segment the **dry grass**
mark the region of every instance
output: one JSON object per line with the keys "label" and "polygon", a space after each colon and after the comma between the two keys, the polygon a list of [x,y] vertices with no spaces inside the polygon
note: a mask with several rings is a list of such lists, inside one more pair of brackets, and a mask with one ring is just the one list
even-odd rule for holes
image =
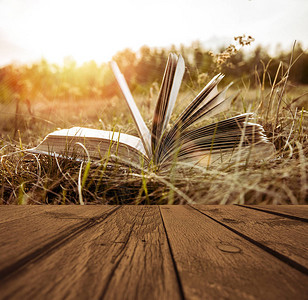
{"label": "dry grass", "polygon": [[[110,165],[106,162],[82,164],[72,161],[43,156],[26,155],[21,150],[27,147],[35,146],[48,133],[60,127],[81,126],[110,130],[115,130],[132,134],[137,134],[132,120],[122,99],[115,98],[105,101],[94,99],[77,102],[72,101],[34,102],[30,107],[20,102],[16,114],[16,102],[1,106],[1,133],[0,196],[2,204],[125,204],[181,204],[188,203],[221,204],[239,203],[244,204],[307,204],[307,156],[308,152],[307,87],[293,87],[287,82],[287,74],[279,81],[273,82],[272,88],[265,88],[260,77],[260,87],[251,89],[243,84],[240,93],[228,114],[218,116],[219,119],[250,111],[255,112],[256,118],[264,127],[269,138],[275,144],[276,152],[271,159],[265,161],[249,162],[242,164],[229,163],[209,168],[186,164],[178,165],[167,173],[156,173],[146,170],[118,165]],[[154,105],[150,94],[138,98],[139,106],[145,119],[150,121]],[[192,99],[192,92],[185,92],[181,96],[178,107],[182,106],[184,102]]]}

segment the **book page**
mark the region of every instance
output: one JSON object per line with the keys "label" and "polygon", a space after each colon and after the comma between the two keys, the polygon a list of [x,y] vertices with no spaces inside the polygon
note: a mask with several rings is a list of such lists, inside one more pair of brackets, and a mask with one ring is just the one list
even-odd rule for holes
{"label": "book page", "polygon": [[211,153],[211,155],[215,153],[219,154],[220,153],[233,152],[242,148],[252,147],[256,148],[260,146],[264,149],[268,147],[268,153],[270,154],[269,150],[273,148],[272,144],[268,142],[268,140],[264,134],[264,131],[262,126],[258,124],[249,122],[249,120],[252,116],[251,112],[220,121],[219,122],[186,131],[176,140],[176,144],[172,144],[165,152],[161,157],[161,163],[172,161],[174,156],[179,160],[186,160],[187,157],[196,157],[202,154]]}
{"label": "book page", "polygon": [[47,135],[41,143],[36,147],[25,151],[32,153],[51,155],[69,158],[87,156],[85,150],[77,144],[82,144],[92,159],[99,160],[105,156],[109,151],[111,155],[115,155],[124,160],[130,161],[138,164],[141,156],[146,161],[148,161],[146,152],[140,138],[130,135],[122,133],[110,131],[106,131],[88,128],[78,127],[74,127],[69,129],[64,129],[55,131]]}
{"label": "book page", "polygon": [[161,132],[164,132],[170,120],[171,115],[174,107],[181,84],[185,70],[185,64],[183,59],[181,55],[179,55],[173,80],[172,85],[170,92],[169,99],[166,99],[167,103],[166,102],[166,107],[164,111],[163,123],[162,127]]}
{"label": "book page", "polygon": [[193,100],[185,109],[176,120],[172,127],[164,139],[163,144],[161,148],[167,149],[174,141],[175,137],[181,133],[185,128],[191,124],[190,119],[189,119],[193,114],[199,110],[202,105],[202,102],[207,102],[203,106],[212,99],[209,97],[214,97],[217,91],[217,87],[218,83],[222,80],[223,76],[220,74],[218,74],[209,82]]}
{"label": "book page", "polygon": [[121,90],[128,105],[134,120],[140,137],[143,143],[145,149],[149,158],[151,158],[152,154],[151,145],[151,134],[143,119],[130,91],[126,81],[123,75],[120,71],[116,62],[112,61],[110,63],[114,74],[116,78]]}
{"label": "book page", "polygon": [[158,139],[161,131],[162,120],[162,112],[164,105],[165,100],[168,96],[168,91],[170,91],[170,89],[171,83],[170,85],[172,73],[174,73],[174,67],[175,65],[174,60],[174,56],[171,52],[168,57],[167,63],[165,69],[163,78],[154,112],[152,123],[151,138],[152,146],[152,150],[154,151],[156,150],[157,142]]}
{"label": "book page", "polygon": [[178,58],[175,54],[171,53],[168,58],[168,59],[158,98],[153,118],[152,129],[152,147],[156,152],[156,156],[159,156],[160,152],[160,145],[165,131],[169,122],[181,84],[182,80],[185,70],[185,64],[181,54]]}

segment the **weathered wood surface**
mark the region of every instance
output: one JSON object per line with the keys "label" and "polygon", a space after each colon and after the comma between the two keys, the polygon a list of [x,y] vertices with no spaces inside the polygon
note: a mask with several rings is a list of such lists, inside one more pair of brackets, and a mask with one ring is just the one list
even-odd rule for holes
{"label": "weathered wood surface", "polygon": [[218,206],[214,208],[196,207],[200,211],[225,225],[228,228],[233,229],[251,239],[261,247],[268,248],[284,256],[287,261],[288,258],[289,264],[293,262],[305,266],[308,270],[308,253],[307,249],[308,233],[308,227],[306,222],[301,222],[278,215],[265,213],[265,211],[251,210],[244,207],[235,206],[231,206],[227,209]]}
{"label": "weathered wood surface", "polygon": [[[58,243],[68,238],[80,229],[81,230],[86,227],[91,219],[101,215],[104,212],[114,208],[106,206],[90,206],[83,210],[83,207],[73,206],[62,210],[60,206],[38,206],[35,213],[34,207],[29,206],[29,216],[26,215],[27,207],[16,207],[1,207],[0,214],[1,212],[0,234],[1,248],[0,263],[1,269],[11,266],[14,260],[20,259],[24,256],[31,255],[38,255],[31,253],[36,249],[40,252],[43,247],[50,249],[52,247],[57,247]],[[11,214],[11,220],[7,219]]]}
{"label": "weathered wood surface", "polygon": [[308,205],[298,205],[294,206],[284,205],[268,205],[264,206],[252,205],[246,205],[245,207],[252,209],[263,211],[274,214],[284,216],[282,217],[287,217],[297,219],[305,219],[307,223],[308,221]]}
{"label": "weathered wood surface", "polygon": [[308,214],[307,207],[297,206],[254,207],[259,209],[238,206],[215,206],[197,205],[193,206],[42,206],[33,207],[5,206],[0,207],[0,299],[308,299],[308,223]]}

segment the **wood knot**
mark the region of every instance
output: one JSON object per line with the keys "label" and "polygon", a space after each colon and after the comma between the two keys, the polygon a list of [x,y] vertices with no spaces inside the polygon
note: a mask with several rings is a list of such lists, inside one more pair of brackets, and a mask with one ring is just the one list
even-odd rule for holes
{"label": "wood knot", "polygon": [[228,244],[219,244],[218,243],[217,248],[220,250],[224,252],[233,253],[237,253],[241,252],[241,249],[239,247]]}

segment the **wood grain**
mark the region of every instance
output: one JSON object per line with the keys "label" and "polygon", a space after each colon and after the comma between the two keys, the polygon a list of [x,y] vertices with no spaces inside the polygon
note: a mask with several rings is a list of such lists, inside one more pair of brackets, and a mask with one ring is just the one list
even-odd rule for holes
{"label": "wood grain", "polygon": [[0,246],[1,250],[0,261],[1,270],[30,254],[37,249],[42,248],[52,240],[61,238],[62,235],[64,238],[80,226],[88,221],[89,218],[97,217],[114,208],[111,206],[90,206],[85,209],[80,206],[66,206],[62,207],[42,206],[38,206],[34,209],[29,206],[29,213],[26,217],[27,207],[14,206],[14,210],[4,207],[0,207],[1,220],[3,219],[7,220],[0,225]]}
{"label": "wood grain", "polygon": [[308,270],[308,223],[286,218],[256,210],[251,210],[244,207],[236,206],[230,206],[227,208],[219,206],[200,206],[196,205],[195,208],[203,212],[207,215],[215,219],[249,237],[257,242],[278,252],[293,260],[299,264],[305,266]]}
{"label": "wood grain", "polygon": [[[306,299],[308,294],[307,258],[307,222],[267,212],[239,206],[198,206],[48,206],[0,207],[0,299],[172,299]],[[294,210],[298,219],[302,208],[298,207]],[[291,206],[285,212],[293,215]]]}
{"label": "wood grain", "polygon": [[246,205],[243,207],[247,207],[253,209],[266,211],[270,213],[270,212],[283,214],[283,216],[288,217],[296,217],[306,219],[308,223],[308,205]]}
{"label": "wood grain", "polygon": [[5,282],[4,286],[0,287],[0,294],[6,299],[104,299],[177,299],[181,298],[180,292],[173,264],[158,207],[135,207],[123,206],[100,223],[82,232],[50,254],[36,261],[26,270]]}
{"label": "wood grain", "polygon": [[[128,293],[130,299],[181,299],[181,292],[179,288],[171,256],[158,207],[150,206],[140,208],[140,212],[135,218],[129,239],[128,240],[123,255],[116,258],[117,262],[117,267],[114,272],[113,276],[110,280],[108,287],[104,295],[106,299],[119,299]],[[120,228],[124,227],[130,219],[131,210],[135,211],[137,209],[130,206],[127,212],[127,207],[121,211],[122,215],[123,224],[119,224]]]}
{"label": "wood grain", "polygon": [[185,297],[189,299],[298,299],[308,294],[308,277],[300,272],[291,268],[286,264],[209,218],[189,206],[167,206],[161,208],[164,223],[166,227],[168,237],[179,274]]}
{"label": "wood grain", "polygon": [[[16,220],[20,220],[27,217],[32,216],[39,214],[41,214],[44,212],[55,211],[60,210],[58,211],[63,211],[63,206],[44,205],[40,206],[33,205],[29,206],[25,205],[1,205],[0,208],[0,213],[1,217],[0,220],[0,224],[10,221]],[[78,209],[79,206],[68,206],[70,207],[74,207],[73,211],[74,210]]]}

